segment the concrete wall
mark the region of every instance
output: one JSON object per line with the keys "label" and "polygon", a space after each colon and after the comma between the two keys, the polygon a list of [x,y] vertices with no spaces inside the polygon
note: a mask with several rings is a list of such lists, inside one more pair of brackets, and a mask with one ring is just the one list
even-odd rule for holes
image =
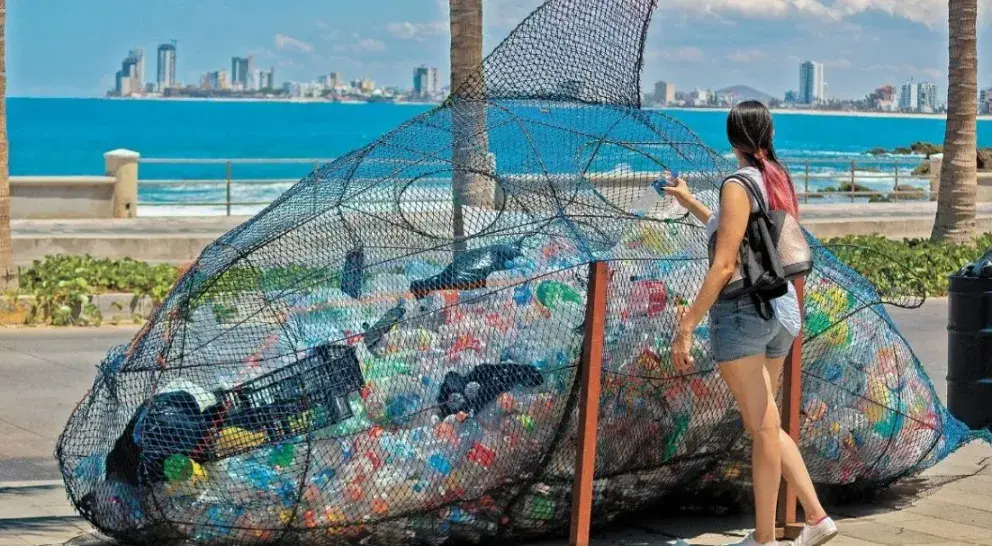
{"label": "concrete wall", "polygon": [[[992,203],[992,172],[986,172],[978,171],[978,186],[976,194],[976,203]],[[931,200],[936,202],[940,184],[940,173],[942,165],[942,156],[939,155],[931,158],[930,177]]]}
{"label": "concrete wall", "polygon": [[[865,218],[859,218],[847,220],[823,219],[803,220],[803,226],[820,239],[853,235],[882,235],[889,239],[898,240],[906,238],[930,238],[934,222],[934,216],[929,217]],[[976,219],[979,233],[992,232],[992,217],[980,217]]]}
{"label": "concrete wall", "polygon": [[133,218],[137,216],[138,154],[132,151],[120,149],[105,153],[105,176],[11,176],[11,210],[13,219],[84,219]]}
{"label": "concrete wall", "polygon": [[29,177],[15,176],[10,178],[11,188],[11,210],[13,219],[78,219],[109,218],[113,217],[113,198],[116,179],[112,177],[102,176]]}

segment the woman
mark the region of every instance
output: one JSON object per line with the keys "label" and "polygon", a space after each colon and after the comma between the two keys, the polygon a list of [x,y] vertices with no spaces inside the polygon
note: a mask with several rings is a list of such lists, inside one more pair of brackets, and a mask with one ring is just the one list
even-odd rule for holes
{"label": "woman", "polygon": [[[820,546],[835,537],[838,529],[822,508],[796,443],[781,428],[775,395],[785,359],[800,328],[798,303],[794,290],[773,302],[774,315],[768,320],[763,319],[749,296],[734,301],[718,301],[719,294],[733,276],[749,216],[758,206],[739,179],[731,176],[721,188],[718,212],[713,213],[693,197],[683,179],[676,180],[665,190],[717,235],[715,256],[697,297],[679,321],[673,341],[673,356],[678,365],[690,365],[694,330],[709,312],[712,349],[720,372],[735,397],[745,426],[753,439],[752,457],[756,530],[738,545],[742,546],[775,545],[775,516],[781,475],[795,488],[806,515],[806,525],[795,545],[800,546]],[[733,108],[728,117],[727,132],[740,168],[735,175],[748,177],[758,183],[764,200],[772,210],[782,210],[798,218],[798,203],[791,179],[775,156],[772,140],[773,128],[771,113],[759,101],[746,101]]]}

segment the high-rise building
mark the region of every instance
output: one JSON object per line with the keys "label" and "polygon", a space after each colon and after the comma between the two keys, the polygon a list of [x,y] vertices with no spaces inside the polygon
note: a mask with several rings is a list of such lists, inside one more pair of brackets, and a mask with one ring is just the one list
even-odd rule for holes
{"label": "high-rise building", "polygon": [[157,85],[160,91],[172,88],[176,86],[177,43],[174,39],[171,43],[163,44],[158,47],[158,62]]}
{"label": "high-rise building", "polygon": [[799,102],[805,104],[818,104],[826,100],[825,92],[824,71],[823,64],[811,61],[806,61],[800,64],[799,93]]}
{"label": "high-rise building", "polygon": [[416,95],[423,97],[427,97],[437,95],[440,91],[440,85],[437,67],[430,67],[422,65],[414,69],[414,80],[413,88]]}
{"label": "high-rise building", "polygon": [[902,84],[899,101],[899,109],[903,111],[917,111],[919,107],[918,85],[911,80]]}
{"label": "high-rise building", "polygon": [[920,82],[917,87],[918,105],[919,112],[932,113],[938,111],[938,89],[936,83],[932,82]]}
{"label": "high-rise building", "polygon": [[701,89],[697,88],[688,94],[688,101],[691,106],[705,106],[709,105],[712,95],[710,89]]}
{"label": "high-rise building", "polygon": [[428,87],[429,69],[425,64],[414,69],[413,86],[414,95],[424,96]]}
{"label": "high-rise building", "polygon": [[120,70],[115,75],[115,95],[123,97],[143,93],[143,75],[144,62],[142,49],[131,50],[127,58],[122,61]]}
{"label": "high-rise building", "polygon": [[319,82],[321,87],[325,90],[334,90],[342,88],[342,75],[338,72],[332,72],[328,74],[321,76]]}
{"label": "high-rise building", "polygon": [[229,90],[231,86],[227,70],[219,70],[206,73],[201,77],[201,88],[208,90]]}
{"label": "high-rise building", "polygon": [[992,88],[987,89],[980,90],[979,107],[979,114],[989,115],[992,110]]}
{"label": "high-rise building", "polygon": [[263,90],[270,91],[275,89],[274,74],[274,67],[267,69],[257,69],[252,72],[252,77],[250,78],[248,90],[259,91]]}
{"label": "high-rise building", "polygon": [[675,100],[676,90],[675,84],[662,81],[658,81],[655,85],[655,91],[654,100],[657,104],[664,105],[672,104]]}
{"label": "high-rise building", "polygon": [[136,73],[135,80],[133,83],[139,92],[144,89],[145,83],[145,72],[144,51],[140,48],[129,51],[129,57],[135,60]]}
{"label": "high-rise building", "polygon": [[373,80],[363,78],[351,81],[351,86],[353,90],[363,93],[370,93],[375,90],[375,85]]}
{"label": "high-rise building", "polygon": [[236,89],[249,89],[251,76],[253,73],[253,57],[250,55],[246,57],[232,57],[231,72],[231,85]]}

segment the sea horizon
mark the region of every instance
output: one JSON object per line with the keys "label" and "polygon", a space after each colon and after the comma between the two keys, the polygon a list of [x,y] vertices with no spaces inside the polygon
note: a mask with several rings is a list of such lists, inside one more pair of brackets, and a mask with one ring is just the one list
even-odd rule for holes
{"label": "sea horizon", "polygon": [[[174,99],[156,100],[91,98],[79,99],[8,98],[8,128],[11,176],[59,176],[104,174],[104,152],[122,148],[134,150],[147,159],[338,158],[374,142],[398,126],[437,105],[380,103],[354,104],[320,101],[299,102],[246,100]],[[841,177],[851,180],[850,161],[857,161],[856,182],[877,190],[891,189],[892,180],[871,179],[870,172],[893,172],[893,161],[899,161],[900,183],[924,185],[925,181],[907,179],[911,170],[923,160],[922,156],[868,155],[868,151],[877,148],[891,150],[920,141],[942,143],[945,121],[931,116],[862,115],[786,111],[775,111],[776,145],[781,156],[794,160],[786,165],[796,173],[805,172],[805,158],[814,162],[810,172],[838,174],[837,179],[810,179],[810,191],[836,186]],[[223,185],[197,182],[225,179],[225,166],[222,161],[211,164],[140,164],[139,179],[185,181],[182,186],[141,185],[139,199],[144,203],[223,202]],[[233,179],[284,180],[286,184],[234,184],[233,199],[244,202],[269,202],[315,168],[313,164],[233,164]],[[725,134],[725,110],[688,108],[663,110],[666,114],[685,124],[706,144],[722,154],[731,153]],[[978,128],[980,145],[992,146],[992,123],[981,121]],[[801,174],[797,174],[797,185],[806,186]]]}
{"label": "sea horizon", "polygon": [[[378,104],[385,104],[397,106],[425,107],[435,107],[443,102],[419,101],[331,100],[324,98],[282,97],[184,97],[140,96],[119,97],[107,96],[66,97],[44,96],[8,96],[7,99],[28,100],[83,100],[133,102],[171,102],[262,103],[315,104],[363,105]],[[773,114],[879,118],[920,119],[931,119],[946,120],[946,113],[885,112],[879,111],[834,110],[811,108],[785,108],[778,107],[769,109]],[[730,107],[656,106],[642,106],[643,110],[662,111],[719,112],[726,113],[730,111]],[[992,115],[976,115],[977,121],[992,121]]]}

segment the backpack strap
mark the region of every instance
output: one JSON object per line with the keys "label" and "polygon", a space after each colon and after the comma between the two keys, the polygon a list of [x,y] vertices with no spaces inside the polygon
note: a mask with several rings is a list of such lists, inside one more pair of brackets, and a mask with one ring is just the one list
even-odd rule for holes
{"label": "backpack strap", "polygon": [[[726,184],[728,181],[735,180],[741,183],[741,184],[756,202],[758,206],[759,211],[766,214],[768,213],[768,205],[763,197],[757,182],[751,176],[739,171],[725,178],[723,184]],[[721,191],[722,193],[722,184]]]}

